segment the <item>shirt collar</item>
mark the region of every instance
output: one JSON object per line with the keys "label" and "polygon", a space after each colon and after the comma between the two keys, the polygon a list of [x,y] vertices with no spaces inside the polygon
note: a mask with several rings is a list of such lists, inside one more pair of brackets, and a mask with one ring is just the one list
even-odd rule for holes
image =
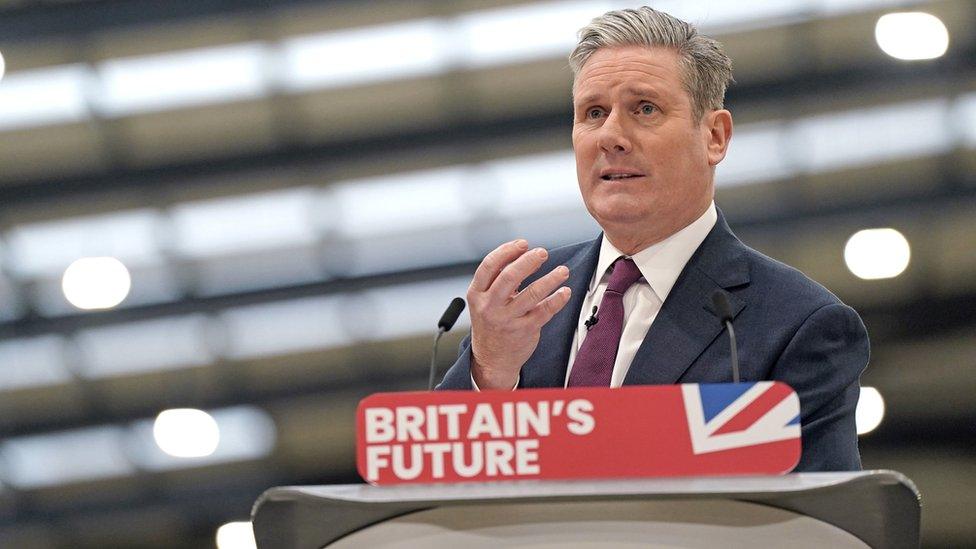
{"label": "shirt collar", "polygon": [[[658,297],[664,301],[674,285],[683,268],[711,230],[717,221],[717,214],[715,205],[713,200],[704,213],[694,221],[682,229],[663,240],[648,247],[631,256],[644,278]],[[609,266],[621,256],[626,256],[611,244],[604,233],[602,240],[597,268],[590,282],[589,291],[592,292],[606,274]]]}

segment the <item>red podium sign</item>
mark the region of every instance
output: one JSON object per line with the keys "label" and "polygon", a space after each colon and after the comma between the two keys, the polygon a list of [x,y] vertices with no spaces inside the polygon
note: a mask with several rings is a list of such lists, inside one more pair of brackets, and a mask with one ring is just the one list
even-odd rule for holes
{"label": "red podium sign", "polygon": [[360,402],[357,412],[357,465],[360,475],[371,484],[389,484],[503,480],[708,475],[784,474],[797,465],[800,454],[799,398],[789,387],[777,381],[733,384],[644,386],[618,388],[550,389],[475,392],[457,391],[372,394]]}

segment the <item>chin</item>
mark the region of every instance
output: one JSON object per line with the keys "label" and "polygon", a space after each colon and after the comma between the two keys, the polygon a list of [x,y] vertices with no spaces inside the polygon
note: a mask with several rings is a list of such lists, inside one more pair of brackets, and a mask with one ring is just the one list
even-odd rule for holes
{"label": "chin", "polygon": [[635,224],[647,219],[652,214],[642,208],[637,207],[632,201],[628,204],[608,203],[598,204],[589,209],[590,213],[598,222],[601,226],[610,225],[618,225]]}

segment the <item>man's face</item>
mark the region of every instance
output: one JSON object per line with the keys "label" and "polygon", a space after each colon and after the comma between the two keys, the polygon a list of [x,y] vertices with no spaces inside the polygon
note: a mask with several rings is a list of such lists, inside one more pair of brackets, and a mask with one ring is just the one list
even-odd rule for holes
{"label": "man's face", "polygon": [[709,147],[715,136],[708,126],[711,115],[707,113],[701,121],[695,120],[690,96],[683,88],[678,56],[672,49],[629,46],[600,49],[594,52],[581,69],[575,81],[573,142],[581,193],[589,213],[609,232],[645,230],[650,225],[666,232],[680,229],[700,215],[712,199],[713,166],[724,156],[724,145],[718,158]]}

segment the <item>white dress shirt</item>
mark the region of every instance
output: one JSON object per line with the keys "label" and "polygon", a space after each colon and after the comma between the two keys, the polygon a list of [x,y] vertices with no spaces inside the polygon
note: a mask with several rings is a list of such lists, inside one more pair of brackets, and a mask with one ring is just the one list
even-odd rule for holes
{"label": "white dress shirt", "polygon": [[[620,387],[645,336],[684,267],[716,223],[718,215],[713,201],[706,211],[692,223],[665,239],[629,257],[635,262],[643,277],[625,292],[623,298],[624,316],[623,329],[609,387]],[[594,305],[599,306],[609,282],[607,270],[612,263],[621,256],[628,257],[612,245],[605,234],[602,240],[598,262],[593,274],[579,317],[579,322],[571,348],[564,386],[568,383],[574,360],[588,332],[584,322],[589,318]],[[471,375],[473,390],[480,390]]]}
{"label": "white dress shirt", "polygon": [[[610,387],[621,387],[632,361],[665,300],[688,261],[716,223],[717,215],[713,201],[707,210],[695,221],[669,237],[629,257],[635,262],[643,277],[625,292],[623,298],[624,315],[623,328],[610,383]],[[584,323],[590,316],[594,305],[599,306],[609,282],[608,267],[621,256],[628,257],[612,245],[605,234],[601,244],[599,259],[582,306],[578,325],[571,348],[564,386],[568,382],[574,361],[588,331]]]}

